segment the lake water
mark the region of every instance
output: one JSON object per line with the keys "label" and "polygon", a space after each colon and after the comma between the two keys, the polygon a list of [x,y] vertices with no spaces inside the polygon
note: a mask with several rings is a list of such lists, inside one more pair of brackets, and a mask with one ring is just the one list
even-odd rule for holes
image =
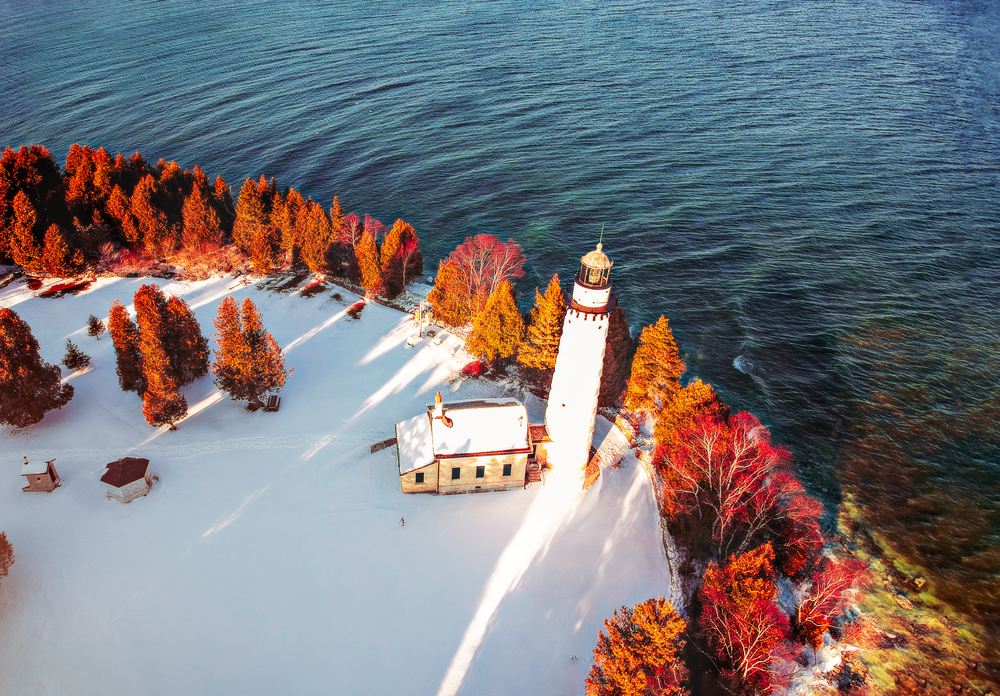
{"label": "lake water", "polygon": [[523,296],[555,272],[568,279],[605,224],[605,247],[615,262],[613,277],[634,330],[666,314],[693,374],[712,383],[730,404],[753,411],[794,451],[801,475],[834,513],[845,492],[855,495],[872,526],[928,572],[933,592],[997,631],[1000,609],[1000,263],[997,256],[1000,231],[1000,4],[979,0],[830,0],[564,3],[342,2],[0,1],[0,145],[45,144],[62,161],[73,142],[200,166],[238,188],[243,178],[264,174],[328,205],[335,192],[348,210],[415,225],[430,268],[467,235],[485,232],[516,238],[529,258]]}

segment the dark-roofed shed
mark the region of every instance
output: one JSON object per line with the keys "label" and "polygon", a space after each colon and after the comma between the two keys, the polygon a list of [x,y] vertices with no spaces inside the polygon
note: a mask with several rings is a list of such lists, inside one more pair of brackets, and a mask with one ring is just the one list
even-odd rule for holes
{"label": "dark-roofed shed", "polygon": [[126,457],[107,464],[107,473],[101,477],[101,481],[107,485],[107,498],[114,498],[124,503],[146,495],[150,490],[152,483],[152,477],[149,471],[149,460],[144,458],[136,458]]}

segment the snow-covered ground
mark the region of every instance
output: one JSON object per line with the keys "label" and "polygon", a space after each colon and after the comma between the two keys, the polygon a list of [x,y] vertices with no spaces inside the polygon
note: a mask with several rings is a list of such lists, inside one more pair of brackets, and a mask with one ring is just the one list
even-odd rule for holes
{"label": "snow-covered ground", "polygon": [[[343,300],[264,292],[229,277],[194,283],[156,281],[169,294],[182,295],[194,309],[207,336],[222,297],[252,298],[293,366],[279,413],[250,413],[217,392],[209,376],[184,390],[192,413],[173,433],[146,425],[139,398],[118,389],[113,348],[107,333],[98,341],[85,335],[87,315],[105,316],[114,298],[129,305],[141,279],[102,279],[82,294],[58,299],[33,298],[19,282],[0,290],[0,306],[10,306],[31,325],[46,361],[58,363],[69,337],[93,358],[91,370],[68,377],[77,391],[69,405],[22,432],[0,431],[0,526],[15,548],[16,561],[0,589],[0,695],[75,694],[582,694],[597,633],[615,608],[671,592],[650,483],[633,458],[582,494],[579,471],[555,471],[526,491],[450,496],[405,496],[400,493],[394,447],[371,455],[372,443],[393,436],[393,424],[419,412],[439,388],[450,399],[497,395],[497,384],[447,381],[465,361],[456,337],[435,346],[427,339],[408,349],[405,340],[414,333],[409,316],[372,304],[354,321],[344,312],[358,297],[343,291]],[[126,455],[148,457],[159,480],[149,495],[126,505],[106,499],[100,479],[106,463]],[[24,455],[32,460],[53,459],[64,484],[53,493],[21,493]]]}

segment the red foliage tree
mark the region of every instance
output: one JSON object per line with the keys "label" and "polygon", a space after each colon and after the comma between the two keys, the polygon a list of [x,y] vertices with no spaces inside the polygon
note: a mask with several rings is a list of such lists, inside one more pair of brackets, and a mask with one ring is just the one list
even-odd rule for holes
{"label": "red foliage tree", "polygon": [[769,433],[753,415],[742,412],[727,420],[710,415],[700,415],[695,418],[693,426],[675,441],[658,446],[656,460],[664,478],[665,508],[700,519],[711,528],[711,538],[722,556],[743,551],[772,522],[779,511],[781,489],[770,484],[772,476],[789,461],[787,450],[771,444]]}
{"label": "red foliage tree", "polygon": [[356,253],[356,246],[360,242],[363,232],[362,224],[358,215],[351,213],[345,217],[343,226],[341,227],[338,241],[343,261],[343,272],[351,283],[361,284],[361,276]]}
{"label": "red foliage tree", "polygon": [[684,685],[688,675],[681,656],[685,644],[684,633],[687,624],[677,613],[673,606],[661,597],[640,603],[633,608],[624,606],[605,622],[606,635],[602,630],[594,651],[594,663],[586,680],[588,696],[681,696],[689,693]]}
{"label": "red foliage tree", "polygon": [[846,608],[850,590],[867,580],[867,569],[864,564],[856,559],[843,560],[825,557],[813,575],[811,589],[793,614],[792,623],[796,636],[815,650],[822,645],[824,633],[828,631],[832,623]]}
{"label": "red foliage tree", "polygon": [[788,619],[773,602],[776,594],[773,548],[767,544],[733,558],[722,567],[711,561],[705,571],[699,592],[702,608],[700,631],[710,651],[722,668],[725,675],[750,692],[769,693],[774,685],[775,672],[773,658],[778,645],[790,636]]}
{"label": "red foliage tree", "polygon": [[34,206],[26,194],[21,190],[15,196],[13,202],[13,226],[9,241],[9,253],[15,264],[19,265],[29,270],[35,270],[41,259],[42,249],[37,240],[38,217]]}
{"label": "red foliage tree", "polygon": [[61,384],[61,369],[57,366],[48,364],[40,358],[38,342],[33,335],[30,326],[9,308],[1,308],[0,313],[0,424],[8,424],[18,427],[25,427],[41,421],[47,411],[60,408],[70,401],[74,392],[74,386]]}
{"label": "red foliage tree", "polygon": [[505,243],[493,235],[481,234],[468,238],[456,248],[441,265],[447,267],[444,282],[435,284],[434,290],[428,298],[432,305],[436,316],[474,317],[485,308],[487,298],[505,281],[513,281],[522,277],[525,258],[518,244],[511,239]]}

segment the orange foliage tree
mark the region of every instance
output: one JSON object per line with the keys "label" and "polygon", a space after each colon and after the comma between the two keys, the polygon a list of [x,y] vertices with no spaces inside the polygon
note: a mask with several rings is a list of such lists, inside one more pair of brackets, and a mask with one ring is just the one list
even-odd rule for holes
{"label": "orange foliage tree", "polygon": [[516,355],[524,339],[525,330],[523,318],[516,305],[510,283],[505,280],[489,298],[485,308],[476,318],[473,331],[467,343],[467,350],[483,360],[491,362],[495,360],[506,360]]}
{"label": "orange foliage tree", "polygon": [[729,408],[719,398],[710,385],[703,382],[699,379],[693,379],[684,387],[675,392],[656,413],[654,432],[656,442],[672,449],[678,447],[680,438],[693,427],[696,419],[701,416],[708,416],[716,420],[727,419],[729,415]]}
{"label": "orange foliage tree", "polygon": [[637,604],[633,609],[624,606],[605,622],[606,633],[600,632],[594,652],[594,662],[586,681],[588,696],[681,696],[689,693],[685,685],[688,675],[681,658],[685,643],[686,622],[677,613],[672,604],[660,597]]}
{"label": "orange foliage tree", "polygon": [[535,304],[530,313],[530,320],[525,340],[518,353],[518,362],[529,368],[550,372],[554,369],[559,347],[566,310],[566,305],[561,289],[558,275],[553,275],[544,295],[535,288]]}
{"label": "orange foliage tree", "polygon": [[381,223],[366,215],[363,233],[355,248],[355,252],[360,276],[360,285],[373,295],[383,294],[384,284],[379,257],[379,250],[377,244],[377,233],[382,227]]}
{"label": "orange foliage tree", "polygon": [[774,603],[776,592],[773,550],[769,543],[731,559],[723,567],[711,561],[704,573],[699,593],[702,609],[699,625],[707,646],[727,677],[750,693],[769,693],[775,686],[774,654],[779,644],[790,636],[788,619]]}
{"label": "orange foliage tree", "polygon": [[672,398],[680,386],[679,379],[685,369],[681,359],[667,319],[661,316],[657,323],[644,327],[639,340],[639,344],[633,359],[631,373],[626,390],[625,405],[629,410],[650,413],[654,413]]}
{"label": "orange foliage tree", "polygon": [[142,396],[145,390],[145,384],[142,367],[142,355],[139,345],[140,336],[138,328],[129,316],[128,312],[120,301],[115,300],[110,311],[108,323],[108,330],[113,342],[116,354],[117,372],[121,389],[127,392],[133,391]]}
{"label": "orange foliage tree", "polygon": [[212,192],[208,185],[208,179],[197,165],[194,170],[194,176],[191,193],[185,198],[182,208],[183,229],[182,240],[186,248],[197,251],[204,251],[218,246],[222,243],[223,235],[220,218],[212,202]]}
{"label": "orange foliage tree", "polygon": [[401,293],[409,280],[423,272],[423,260],[420,253],[419,240],[413,227],[399,218],[387,234],[381,250],[381,269],[386,295],[391,298]]}
{"label": "orange foliage tree", "polygon": [[218,346],[212,366],[217,386],[234,400],[248,400],[252,409],[259,408],[262,404],[260,397],[270,391],[280,390],[293,370],[284,368],[284,354],[269,332],[264,330],[258,310],[249,298],[245,299],[241,309],[232,297],[226,297],[220,305],[214,324],[216,329],[215,339]]}

